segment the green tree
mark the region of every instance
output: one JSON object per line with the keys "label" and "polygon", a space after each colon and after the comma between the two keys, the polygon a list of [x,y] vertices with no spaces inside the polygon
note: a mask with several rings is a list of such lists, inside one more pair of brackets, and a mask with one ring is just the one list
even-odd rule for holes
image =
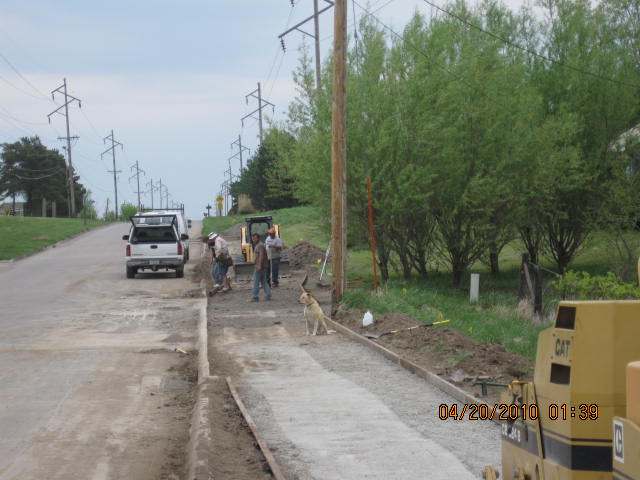
{"label": "green tree", "polygon": [[[25,137],[14,143],[6,143],[2,145],[2,163],[0,167],[0,191],[6,196],[25,195],[28,211],[40,213],[40,203],[43,198],[56,202],[58,215],[68,215],[68,190],[65,159],[58,151],[50,149],[43,145],[38,137]],[[83,185],[79,183],[79,176],[74,176],[76,203],[78,211],[82,210],[84,198],[86,191]]]}
{"label": "green tree", "polygon": [[137,206],[136,206],[129,202],[126,202],[121,205],[120,211],[121,209],[121,216],[122,220],[127,221],[138,212]]}
{"label": "green tree", "polygon": [[232,195],[236,200],[239,194],[246,194],[250,196],[253,206],[260,210],[265,210],[290,207],[297,205],[298,201],[293,192],[293,182],[286,162],[282,159],[294,148],[295,140],[290,134],[274,126],[267,130],[263,143],[250,161],[238,180],[232,184],[231,191]]}

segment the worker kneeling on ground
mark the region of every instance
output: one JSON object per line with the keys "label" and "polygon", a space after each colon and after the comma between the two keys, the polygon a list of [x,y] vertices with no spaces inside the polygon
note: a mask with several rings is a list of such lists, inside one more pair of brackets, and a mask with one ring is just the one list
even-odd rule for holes
{"label": "worker kneeling on ground", "polygon": [[227,241],[216,233],[210,233],[208,243],[212,253],[210,265],[212,266],[212,275],[214,286],[214,293],[222,289],[223,292],[230,290],[230,280],[228,274],[228,269],[233,263],[232,259],[229,253]]}
{"label": "worker kneeling on ground", "polygon": [[259,298],[260,286],[262,285],[265,295],[265,300],[267,301],[271,300],[271,289],[268,280],[269,261],[267,257],[267,253],[265,245],[261,240],[259,234],[255,233],[251,236],[254,252],[255,263],[253,291],[253,301],[258,302]]}

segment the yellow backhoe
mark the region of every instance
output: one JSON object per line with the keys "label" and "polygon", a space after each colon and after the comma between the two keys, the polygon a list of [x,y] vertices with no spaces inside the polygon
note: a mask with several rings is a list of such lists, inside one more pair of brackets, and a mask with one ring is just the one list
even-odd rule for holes
{"label": "yellow backhoe", "polygon": [[[245,218],[245,225],[241,227],[240,240],[241,254],[234,258],[235,274],[236,280],[245,279],[253,274],[255,258],[251,238],[253,234],[257,233],[260,237],[263,243],[266,239],[268,230],[273,227],[276,232],[276,236],[280,238],[280,225],[273,224],[273,220],[271,216],[255,216]],[[289,262],[285,251],[281,254],[280,269],[280,275],[289,271]]]}
{"label": "yellow backhoe", "polygon": [[[554,325],[540,333],[533,382],[512,381],[500,401],[514,406],[512,414],[502,421],[502,478],[508,480],[607,480],[611,479],[640,480],[640,363],[632,363],[640,360],[640,301],[574,301],[560,303]],[[485,480],[495,480],[499,473],[488,466],[483,472]]]}

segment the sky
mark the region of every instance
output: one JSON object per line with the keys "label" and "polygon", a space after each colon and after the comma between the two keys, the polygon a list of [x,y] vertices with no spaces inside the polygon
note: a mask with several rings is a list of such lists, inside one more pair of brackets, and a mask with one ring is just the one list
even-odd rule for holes
{"label": "sky", "polygon": [[[264,98],[276,105],[273,113],[266,109],[265,115],[281,121],[296,92],[291,73],[296,66],[303,34],[295,32],[286,38],[286,53],[281,50],[277,35],[313,13],[313,0],[296,0],[294,8],[288,0],[112,0],[108,2],[90,0],[3,0],[0,6],[0,143],[17,141],[20,137],[38,134],[45,145],[64,151],[58,137],[65,135],[64,117],[54,114],[50,125],[46,116],[61,105],[61,97],[51,100],[50,92],[67,80],[70,94],[82,100],[81,110],[75,104],[70,108],[71,134],[80,137],[72,146],[72,160],[81,182],[90,189],[98,211],[103,212],[108,198],[113,206],[114,193],[111,156],[100,156],[107,147],[102,139],[111,133],[125,146],[115,152],[119,201],[138,202],[132,168],[136,161],[146,174],[141,177],[142,203],[151,206],[149,182],[166,184],[170,202],[184,203],[189,217],[200,218],[207,204],[213,204],[228,165],[232,143],[241,134],[243,143],[254,152],[258,144],[257,122],[248,119],[242,127],[240,119],[258,106],[252,99],[247,105],[244,97],[261,83]],[[431,8],[421,0],[369,0],[370,10],[387,24],[400,31],[416,10],[429,14]],[[321,17],[322,52],[325,58],[331,46],[333,14],[331,10]],[[508,0],[504,3],[516,10],[524,0]],[[353,3],[349,1],[349,18],[353,22]],[[239,161],[232,161],[233,173],[238,173]],[[356,6],[357,18],[364,13]]]}

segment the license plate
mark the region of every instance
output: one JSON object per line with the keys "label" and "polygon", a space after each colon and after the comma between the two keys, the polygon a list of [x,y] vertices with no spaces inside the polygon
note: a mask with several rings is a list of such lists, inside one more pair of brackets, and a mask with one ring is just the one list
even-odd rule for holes
{"label": "license plate", "polygon": [[158,260],[150,260],[149,263],[149,265],[159,265],[160,263],[160,261]]}

